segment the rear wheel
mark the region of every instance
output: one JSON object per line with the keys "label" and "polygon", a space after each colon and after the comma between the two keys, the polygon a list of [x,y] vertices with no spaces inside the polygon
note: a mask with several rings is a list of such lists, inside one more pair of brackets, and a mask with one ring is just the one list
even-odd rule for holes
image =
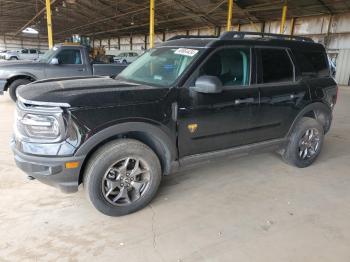
{"label": "rear wheel", "polygon": [[136,140],[128,139],[123,139],[108,143],[97,151],[92,157],[87,166],[84,178],[84,188],[89,199],[96,209],[105,214],[111,216],[119,216],[128,214],[136,211],[144,207],[152,200],[156,193],[161,180],[161,168],[159,160],[155,153],[146,145]]}
{"label": "rear wheel", "polygon": [[283,159],[290,164],[301,168],[306,167],[310,165],[315,161],[321,150],[323,144],[324,138],[324,130],[322,126],[319,122],[312,118],[303,117],[296,126],[291,136],[288,144],[285,150],[282,155]]}
{"label": "rear wheel", "polygon": [[10,84],[8,88],[9,92],[9,94],[12,100],[15,101],[17,100],[16,91],[18,87],[18,86],[23,85],[29,84],[31,81],[27,79],[19,79],[15,80]]}

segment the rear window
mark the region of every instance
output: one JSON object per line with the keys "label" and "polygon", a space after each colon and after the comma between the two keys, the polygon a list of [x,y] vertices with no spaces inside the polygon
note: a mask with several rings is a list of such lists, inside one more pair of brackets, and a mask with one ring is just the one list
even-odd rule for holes
{"label": "rear window", "polygon": [[80,51],[76,49],[65,49],[61,51],[60,51],[58,55],[56,57],[59,61],[60,64],[82,64],[81,55]]}
{"label": "rear window", "polygon": [[274,83],[289,82],[294,80],[294,70],[289,56],[286,50],[282,49],[266,48],[268,49],[260,49],[261,67],[262,67],[261,72],[261,78],[262,83]]}
{"label": "rear window", "polygon": [[312,51],[294,50],[294,54],[300,68],[302,74],[306,75],[308,74],[320,77],[321,76],[329,76],[329,69],[327,60],[326,56],[323,52],[319,51]]}

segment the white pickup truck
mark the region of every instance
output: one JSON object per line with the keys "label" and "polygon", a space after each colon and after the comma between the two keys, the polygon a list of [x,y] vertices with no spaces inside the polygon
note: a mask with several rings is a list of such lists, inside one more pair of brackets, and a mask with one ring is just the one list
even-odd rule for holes
{"label": "white pickup truck", "polygon": [[20,49],[22,50],[14,51],[9,51],[0,54],[0,59],[11,60],[35,60],[39,58],[43,53],[37,49]]}

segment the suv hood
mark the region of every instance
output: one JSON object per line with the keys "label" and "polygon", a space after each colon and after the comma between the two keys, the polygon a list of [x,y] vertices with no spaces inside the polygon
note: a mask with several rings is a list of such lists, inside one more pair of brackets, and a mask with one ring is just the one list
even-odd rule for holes
{"label": "suv hood", "polygon": [[17,93],[20,99],[29,101],[34,104],[53,103],[74,107],[102,107],[120,105],[155,102],[165,96],[169,89],[136,84],[135,83],[125,82],[106,77],[77,77],[75,78],[67,78],[53,79],[37,81],[21,87],[18,89]]}

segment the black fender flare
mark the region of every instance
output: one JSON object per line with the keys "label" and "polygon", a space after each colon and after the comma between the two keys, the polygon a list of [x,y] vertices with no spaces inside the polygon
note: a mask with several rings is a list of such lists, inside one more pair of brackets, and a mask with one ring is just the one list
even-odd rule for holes
{"label": "black fender flare", "polygon": [[332,109],[328,106],[325,104],[321,102],[317,102],[310,104],[303,108],[298,114],[294,120],[287,134],[288,138],[291,134],[295,126],[297,125],[298,121],[308,113],[313,112],[316,119],[317,120],[319,120],[324,127],[326,133],[328,132],[332,121]]}
{"label": "black fender flare", "polygon": [[10,83],[14,82],[12,81],[13,79],[17,79],[28,78],[33,79],[33,82],[37,80],[37,77],[34,75],[30,73],[24,72],[17,72],[19,73],[11,74],[11,75],[7,77],[7,82],[4,90],[7,91],[8,88],[10,84]]}
{"label": "black fender flare", "polygon": [[78,157],[81,156],[86,156],[106,141],[110,140],[112,138],[116,138],[120,135],[131,133],[140,134],[146,134],[143,140],[145,141],[140,140],[152,148],[158,156],[160,160],[163,169],[163,173],[167,175],[171,173],[173,162],[177,158],[177,154],[176,143],[172,140],[168,134],[159,127],[153,124],[148,123],[144,122],[125,122],[108,127],[96,133],[86,140],[77,150],[74,155]]}

